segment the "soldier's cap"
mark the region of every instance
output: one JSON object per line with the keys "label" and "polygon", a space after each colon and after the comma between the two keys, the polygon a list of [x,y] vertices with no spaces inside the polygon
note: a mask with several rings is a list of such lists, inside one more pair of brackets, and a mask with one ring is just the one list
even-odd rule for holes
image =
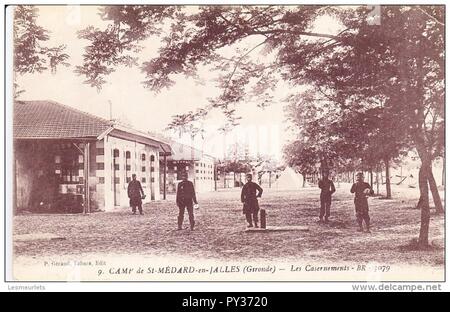
{"label": "soldier's cap", "polygon": [[252,177],[252,174],[248,174],[250,173],[246,174],[246,177]]}
{"label": "soldier's cap", "polygon": [[357,177],[364,177],[364,174],[362,172],[358,172],[357,175]]}

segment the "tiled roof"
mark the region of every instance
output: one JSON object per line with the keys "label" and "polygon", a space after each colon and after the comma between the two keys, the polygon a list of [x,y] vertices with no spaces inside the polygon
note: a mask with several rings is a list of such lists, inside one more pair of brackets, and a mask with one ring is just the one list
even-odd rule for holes
{"label": "tiled roof", "polygon": [[13,120],[14,138],[21,139],[32,139],[47,138],[51,139],[74,138],[96,138],[107,130],[113,127],[112,122],[53,101],[17,101],[14,105],[14,118]]}

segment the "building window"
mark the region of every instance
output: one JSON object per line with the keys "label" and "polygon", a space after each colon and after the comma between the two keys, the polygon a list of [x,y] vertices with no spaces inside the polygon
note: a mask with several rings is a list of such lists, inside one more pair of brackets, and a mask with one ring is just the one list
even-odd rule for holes
{"label": "building window", "polygon": [[[131,180],[131,173],[130,175],[131,167],[131,153],[130,151],[126,151],[125,154],[125,158],[126,158],[124,167],[125,169],[125,179],[126,183],[130,182]],[[137,156],[136,152],[135,154],[135,158]]]}
{"label": "building window", "polygon": [[98,183],[100,184],[104,184],[105,182],[105,178],[103,177],[98,177]]}
{"label": "building window", "polygon": [[104,170],[104,163],[98,163],[96,164],[97,170]]}
{"label": "building window", "polygon": [[150,169],[151,172],[154,172],[155,170],[154,166],[153,168],[152,166]]}
{"label": "building window", "polygon": [[146,171],[146,167],[144,166],[142,166],[142,172],[145,172]]}
{"label": "building window", "polygon": [[120,165],[118,164],[114,164],[114,169],[116,170],[120,170]]}
{"label": "building window", "polygon": [[155,156],[153,155],[150,156],[150,161],[155,161]]}
{"label": "building window", "polygon": [[141,181],[143,182],[141,183],[146,183],[146,178],[144,177],[142,177]]}
{"label": "building window", "polygon": [[120,184],[120,178],[119,177],[115,177],[114,179],[114,183],[116,184]]}
{"label": "building window", "polygon": [[141,155],[141,160],[144,161],[146,160],[146,155],[144,154]]}
{"label": "building window", "polygon": [[155,181],[155,180],[152,176],[151,181],[153,184]]}
{"label": "building window", "polygon": [[114,149],[113,152],[113,157],[119,157],[120,153],[118,149]]}
{"label": "building window", "polygon": [[97,148],[96,150],[96,154],[99,155],[104,155],[104,148]]}
{"label": "building window", "polygon": [[196,170],[196,173],[199,173],[199,170]]}

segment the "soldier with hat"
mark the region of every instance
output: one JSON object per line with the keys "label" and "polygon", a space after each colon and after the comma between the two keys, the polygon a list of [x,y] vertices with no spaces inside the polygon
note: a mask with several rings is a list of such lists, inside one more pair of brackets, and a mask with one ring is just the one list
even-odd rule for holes
{"label": "soldier with hat", "polygon": [[136,215],[136,207],[138,207],[140,215],[143,215],[142,206],[142,199],[145,198],[145,195],[140,182],[136,178],[136,174],[132,174],[132,180],[129,182],[127,191],[129,199],[130,199],[130,205],[132,209],[132,213]]}
{"label": "soldier with hat", "polygon": [[247,173],[246,177],[247,183],[243,187],[241,193],[241,201],[243,204],[243,214],[245,214],[248,223],[248,227],[253,227],[253,222],[256,228],[258,227],[258,218],[259,206],[257,198],[262,196],[263,190],[260,186],[252,181],[252,175]]}
{"label": "soldier with hat", "polygon": [[176,199],[176,203],[179,209],[178,222],[178,230],[181,230],[184,219],[184,213],[187,208],[189,217],[190,227],[191,230],[194,230],[194,224],[195,226],[193,207],[194,209],[194,204],[198,205],[195,192],[194,186],[192,182],[188,180],[188,176],[186,172],[181,175],[182,181],[178,184],[177,188]]}
{"label": "soldier with hat", "polygon": [[329,174],[326,170],[323,173],[323,178],[319,181],[318,185],[321,190],[320,199],[321,206],[320,209],[319,222],[323,222],[323,218],[325,217],[325,222],[329,222],[330,213],[331,199],[332,195],[336,190],[334,184],[332,180],[328,178]]}
{"label": "soldier with hat", "polygon": [[355,204],[355,208],[357,220],[359,227],[358,231],[363,232],[363,220],[366,225],[367,232],[370,233],[370,219],[369,214],[368,199],[367,199],[369,195],[373,194],[373,191],[369,183],[364,182],[364,176],[362,172],[357,174],[357,182],[352,185],[350,192],[355,194],[354,202]]}

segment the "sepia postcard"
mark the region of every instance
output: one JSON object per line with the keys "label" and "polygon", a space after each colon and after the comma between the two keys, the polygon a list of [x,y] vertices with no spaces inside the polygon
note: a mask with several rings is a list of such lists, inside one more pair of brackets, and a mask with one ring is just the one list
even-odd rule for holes
{"label": "sepia postcard", "polygon": [[133,5],[6,5],[6,178],[6,269],[8,281],[74,281],[278,282],[445,282],[445,257],[445,5]]}

